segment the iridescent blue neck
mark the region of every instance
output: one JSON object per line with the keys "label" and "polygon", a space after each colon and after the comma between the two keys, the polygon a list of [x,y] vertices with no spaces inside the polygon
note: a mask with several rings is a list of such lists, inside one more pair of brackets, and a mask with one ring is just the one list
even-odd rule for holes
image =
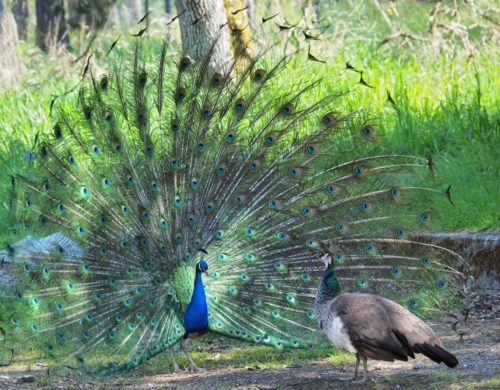
{"label": "iridescent blue neck", "polygon": [[208,327],[208,312],[205,292],[200,272],[197,270],[194,284],[193,295],[191,301],[187,307],[184,317],[184,322],[186,329],[186,333],[191,333],[203,331]]}

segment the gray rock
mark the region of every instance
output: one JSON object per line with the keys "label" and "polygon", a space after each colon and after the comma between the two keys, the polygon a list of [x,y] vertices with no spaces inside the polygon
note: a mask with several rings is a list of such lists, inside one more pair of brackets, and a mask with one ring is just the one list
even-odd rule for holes
{"label": "gray rock", "polygon": [[37,239],[31,236],[27,236],[23,239],[14,244],[8,249],[0,251],[0,289],[8,289],[16,285],[18,277],[14,267],[20,267],[22,263],[26,262],[31,265],[36,266],[37,264],[32,258],[50,254],[59,246],[64,248],[66,256],[70,258],[78,258],[83,255],[83,251],[74,241],[60,233],[56,233],[40,239]]}

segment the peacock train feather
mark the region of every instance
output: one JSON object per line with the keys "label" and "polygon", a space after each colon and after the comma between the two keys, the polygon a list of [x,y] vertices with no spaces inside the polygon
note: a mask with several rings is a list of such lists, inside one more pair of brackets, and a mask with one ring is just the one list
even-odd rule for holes
{"label": "peacock train feather", "polygon": [[61,231],[71,246],[57,245],[18,255],[15,266],[20,281],[10,295],[16,301],[10,322],[13,329],[28,333],[32,342],[58,363],[76,362],[104,373],[133,367],[177,343],[185,335],[184,312],[193,299],[197,263],[204,259],[210,276],[203,276],[209,330],[223,335],[275,347],[308,348],[330,345],[316,326],[314,299],[323,268],[310,254],[326,244],[334,255],[336,272],[346,291],[375,291],[418,311],[442,302],[441,294],[454,294],[458,273],[445,264],[460,260],[451,250],[417,242],[408,233],[431,222],[433,198],[447,195],[432,180],[432,161],[418,157],[386,153],[375,126],[361,110],[346,110],[342,99],[350,89],[333,90],[334,77],[302,79],[293,69],[293,56],[275,57],[270,52],[256,57],[243,72],[234,72],[232,66],[217,73],[210,69],[208,57],[199,62],[168,54],[165,44],[155,62],[142,61],[143,51],[137,47],[131,63],[109,68],[108,74],[96,75],[90,66],[77,98],[67,98],[53,111],[53,127],[45,131],[29,172],[16,178],[21,222],[34,237]]}

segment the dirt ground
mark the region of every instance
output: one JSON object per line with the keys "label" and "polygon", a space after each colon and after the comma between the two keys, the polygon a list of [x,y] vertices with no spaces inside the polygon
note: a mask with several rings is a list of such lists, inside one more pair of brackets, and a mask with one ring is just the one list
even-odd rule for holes
{"label": "dirt ground", "polygon": [[[353,374],[354,359],[348,364],[333,366],[327,363],[326,358],[307,361],[302,364],[277,366],[271,369],[262,369],[258,364],[250,366],[228,366],[226,361],[204,373],[154,374],[147,367],[106,377],[87,376],[77,373],[61,377],[56,380],[47,380],[47,369],[42,365],[34,365],[40,369],[23,370],[22,366],[14,365],[0,368],[0,388],[7,389],[45,388],[50,389],[236,389],[244,390],[299,389],[309,390],[324,389],[363,389],[367,388],[382,389],[500,389],[500,297],[477,295],[466,302],[469,312],[465,323],[463,313],[455,312],[457,319],[439,326],[434,326],[447,348],[456,354],[460,362],[458,368],[450,369],[420,356],[414,361],[393,363],[369,361],[369,381],[365,383],[346,382],[341,379]],[[451,325],[457,320],[456,326]]]}

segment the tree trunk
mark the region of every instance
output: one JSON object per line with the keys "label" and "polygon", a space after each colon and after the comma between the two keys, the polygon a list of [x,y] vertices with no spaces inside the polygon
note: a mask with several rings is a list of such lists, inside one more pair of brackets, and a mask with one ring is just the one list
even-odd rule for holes
{"label": "tree trunk", "polygon": [[170,0],[165,0],[165,11],[167,14],[171,14],[171,4]]}
{"label": "tree trunk", "polygon": [[229,28],[231,48],[234,56],[239,55],[235,68],[238,70],[243,70],[248,66],[253,57],[253,51],[251,47],[251,33],[249,20],[247,10],[238,12],[234,15],[233,12],[244,9],[246,5],[245,1],[241,0],[223,0],[224,5]]}
{"label": "tree trunk", "polygon": [[27,29],[28,7],[28,0],[16,0],[14,5],[12,8],[12,12],[17,25],[18,36],[20,40],[26,40],[27,36]]}
{"label": "tree trunk", "polygon": [[133,20],[133,24],[135,24],[142,17],[141,12],[142,8],[140,0],[128,0],[128,6],[130,14],[131,19]]}
{"label": "tree trunk", "polygon": [[49,44],[62,44],[66,45],[70,42],[67,33],[64,6],[63,0],[36,0],[36,19],[37,23],[36,30],[36,43],[42,50],[47,51]]}
{"label": "tree trunk", "polygon": [[116,2],[116,0],[68,0],[69,25],[74,29],[81,29],[83,23],[92,31],[100,29],[104,26],[108,19],[112,8]]}
{"label": "tree trunk", "polygon": [[208,53],[215,41],[216,41],[210,60],[209,65],[213,71],[223,72],[229,66],[232,56],[229,39],[229,35],[227,25],[227,19],[222,0],[175,0],[177,11],[180,15],[179,20],[183,48],[184,54],[196,61],[203,59]]}
{"label": "tree trunk", "polygon": [[[2,0],[0,0],[0,12],[3,12],[4,8],[4,6]],[[165,0],[167,1],[169,0]]]}

